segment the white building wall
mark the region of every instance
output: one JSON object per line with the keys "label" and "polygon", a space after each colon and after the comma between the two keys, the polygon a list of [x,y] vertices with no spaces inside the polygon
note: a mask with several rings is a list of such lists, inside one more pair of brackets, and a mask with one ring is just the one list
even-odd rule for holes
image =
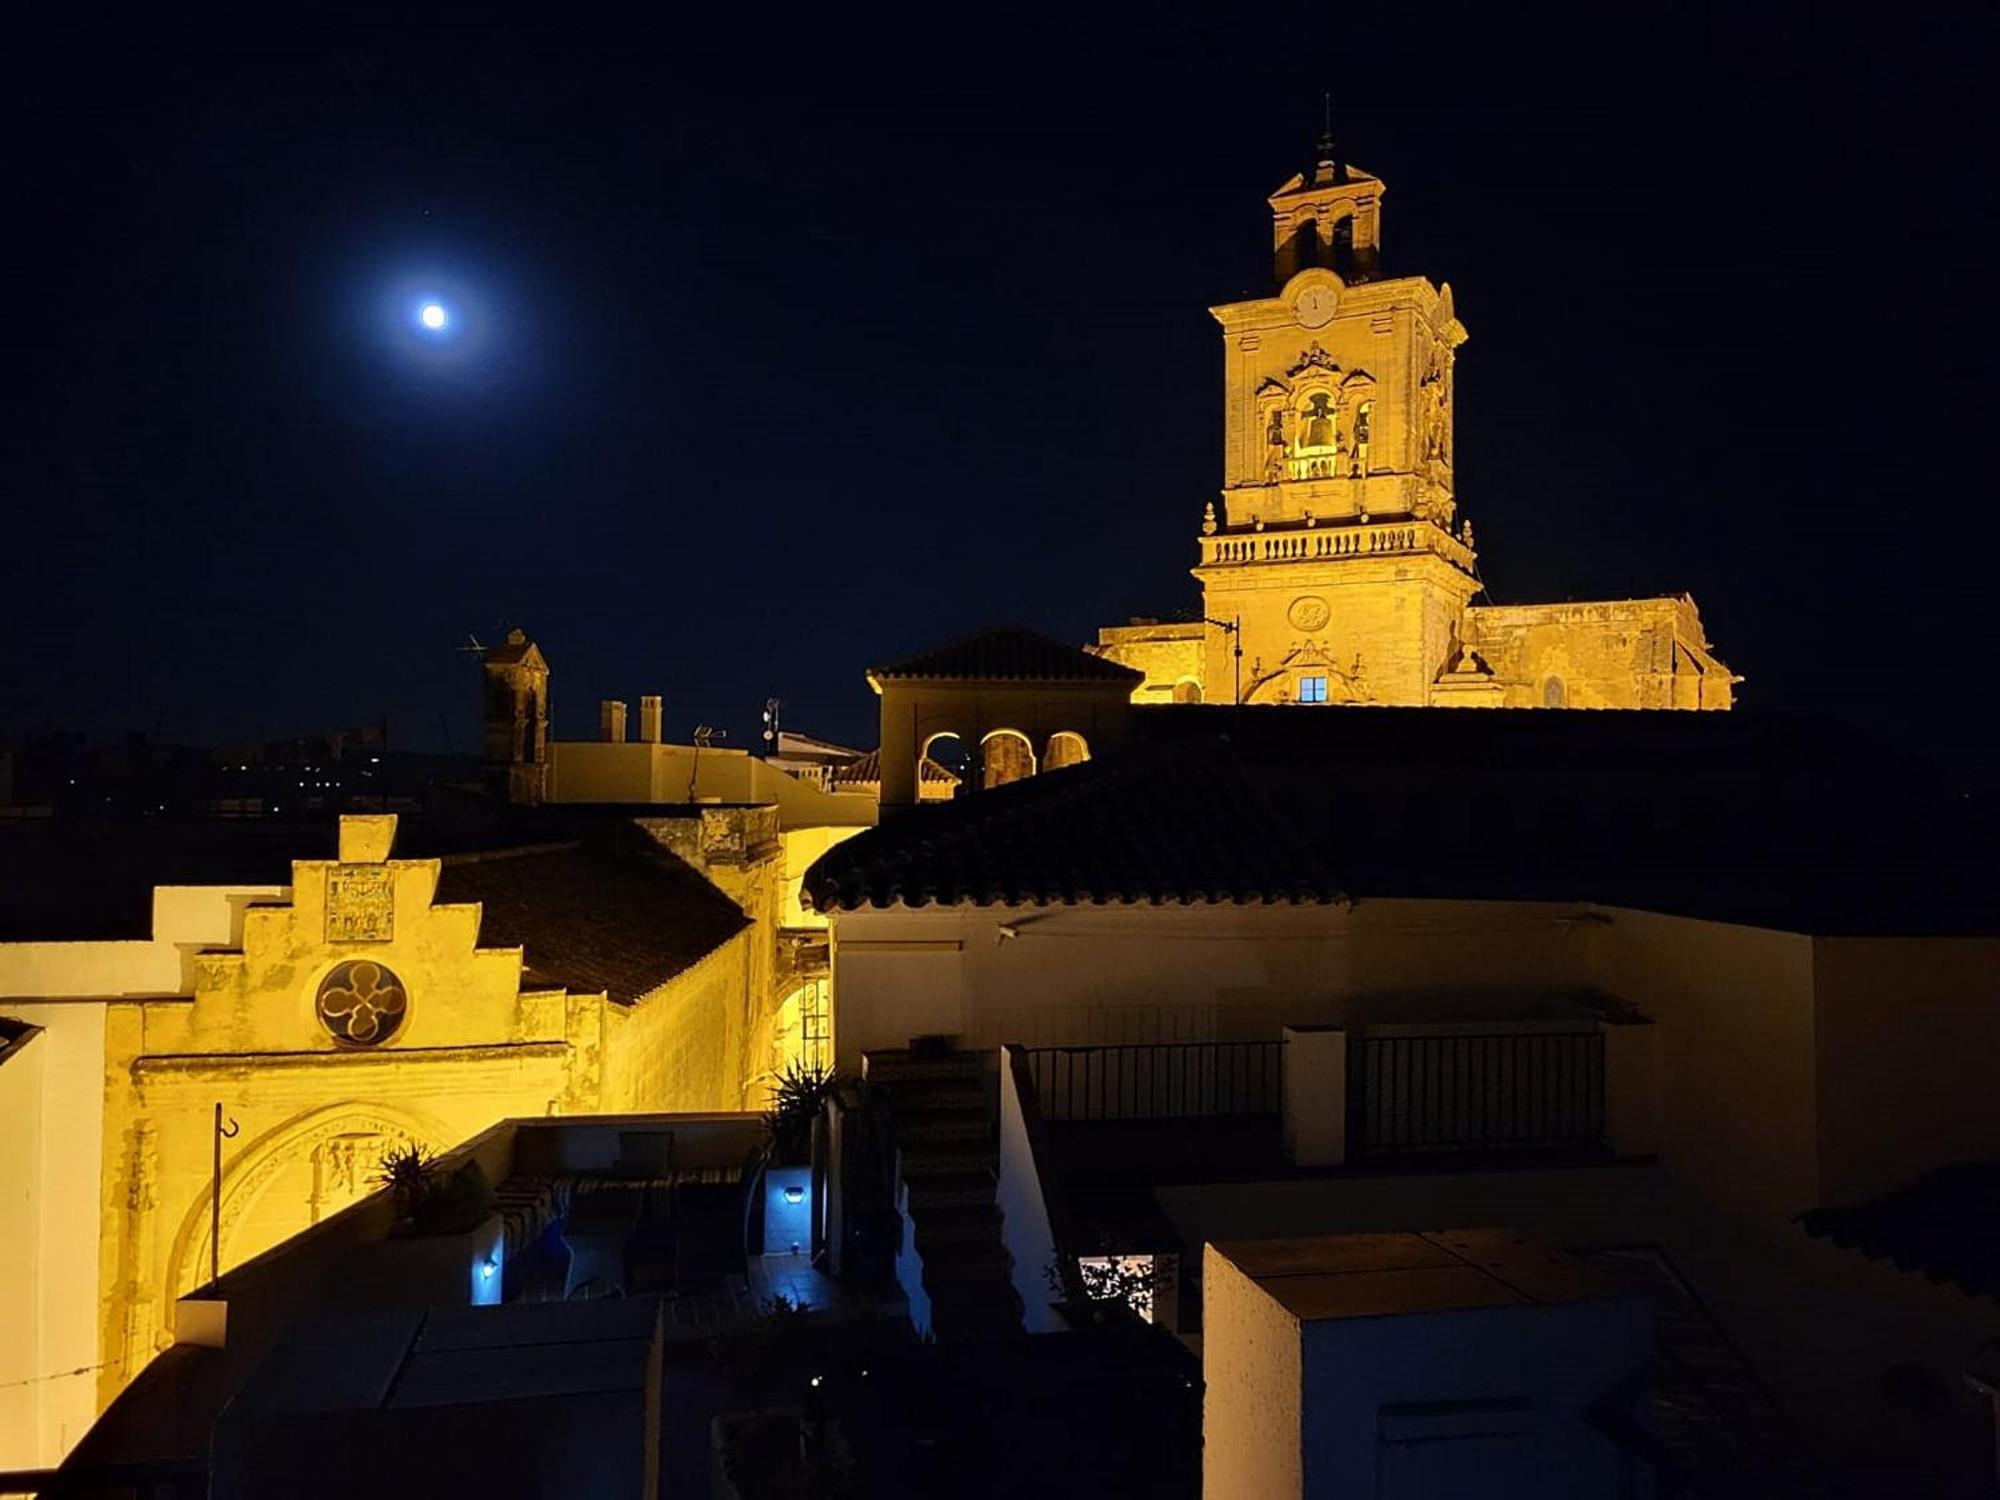
{"label": "white building wall", "polygon": [[1243,905],[967,908],[843,912],[834,919],[835,1039],[841,1064],[852,1069],[865,1049],[904,1046],[913,1035],[948,1033],[980,1047],[1015,1041],[1032,1046],[1148,1041],[1271,1038],[1286,1024],[1354,1025],[1406,1013],[1412,996],[1421,994],[1430,1020],[1519,1014],[1521,1000],[1577,990],[1590,984],[1590,937],[1572,907],[1516,903],[1371,901],[1354,906]]}
{"label": "white building wall", "polygon": [[240,941],[243,909],[257,900],[283,894],[284,887],[184,888],[156,889],[151,940],[0,944],[0,1013],[44,1028],[41,1035],[0,1069],[0,1469],[54,1466],[74,1446],[97,1415],[98,1265],[103,1206],[106,1002],[111,999],[186,994],[193,953]]}

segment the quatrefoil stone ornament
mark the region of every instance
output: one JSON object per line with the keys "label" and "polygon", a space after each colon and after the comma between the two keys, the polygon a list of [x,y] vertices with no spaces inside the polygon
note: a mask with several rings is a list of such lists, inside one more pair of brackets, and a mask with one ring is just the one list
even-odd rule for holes
{"label": "quatrefoil stone ornament", "polygon": [[336,1041],[355,1046],[377,1046],[389,1040],[398,1031],[408,1012],[408,993],[399,978],[383,964],[372,960],[350,960],[337,965],[322,981],[316,994],[316,1011],[321,1022]]}

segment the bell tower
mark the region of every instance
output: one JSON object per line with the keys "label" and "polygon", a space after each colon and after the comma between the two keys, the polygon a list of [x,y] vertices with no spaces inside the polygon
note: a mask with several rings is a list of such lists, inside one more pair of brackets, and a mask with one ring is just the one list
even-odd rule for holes
{"label": "bell tower", "polygon": [[541,805],[550,795],[549,726],[549,666],[537,646],[518,628],[511,630],[502,644],[484,653],[484,758],[489,783],[497,795],[516,805]]}
{"label": "bell tower", "polygon": [[1243,702],[1424,704],[1458,650],[1465,607],[1478,588],[1470,527],[1457,519],[1452,470],[1453,367],[1466,330],[1456,317],[1450,288],[1421,276],[1385,277],[1382,267],[1382,181],[1341,160],[1328,136],[1311,165],[1270,195],[1276,295],[1210,309],[1224,333],[1225,399],[1223,489],[1204,519],[1199,567],[1206,616],[1236,628],[1208,633],[1203,677],[1210,685],[1232,682],[1232,648],[1241,650]]}

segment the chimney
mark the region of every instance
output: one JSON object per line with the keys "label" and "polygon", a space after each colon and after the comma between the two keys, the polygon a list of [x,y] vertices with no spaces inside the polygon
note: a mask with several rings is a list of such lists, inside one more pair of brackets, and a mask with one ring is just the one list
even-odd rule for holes
{"label": "chimney", "polygon": [[601,727],[603,740],[608,743],[624,743],[626,736],[627,705],[622,700],[603,700],[601,707]]}
{"label": "chimney", "polygon": [[662,739],[662,698],[657,695],[643,695],[639,701],[639,740],[651,744],[660,744]]}

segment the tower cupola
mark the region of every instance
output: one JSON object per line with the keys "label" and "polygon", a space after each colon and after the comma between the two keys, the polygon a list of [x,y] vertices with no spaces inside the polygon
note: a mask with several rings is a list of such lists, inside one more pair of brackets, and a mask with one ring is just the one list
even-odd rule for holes
{"label": "tower cupola", "polygon": [[1268,199],[1272,209],[1275,282],[1281,288],[1299,271],[1316,265],[1333,271],[1349,284],[1370,280],[1379,273],[1382,181],[1341,160],[1331,133],[1321,136],[1312,168],[1296,174]]}

